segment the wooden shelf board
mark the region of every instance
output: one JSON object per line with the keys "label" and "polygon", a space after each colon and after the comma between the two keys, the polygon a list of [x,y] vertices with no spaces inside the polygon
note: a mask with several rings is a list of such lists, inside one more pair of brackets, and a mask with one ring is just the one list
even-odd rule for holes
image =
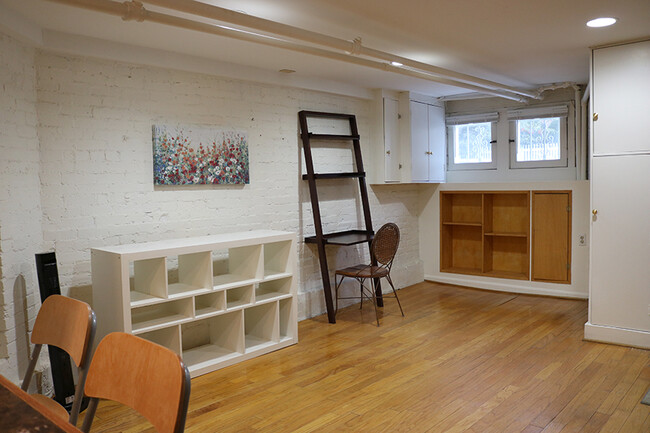
{"label": "wooden shelf board", "polygon": [[479,222],[444,222],[441,224],[451,226],[460,226],[477,227],[481,227],[483,223]]}
{"label": "wooden shelf board", "polygon": [[257,278],[248,278],[243,276],[232,274],[221,274],[213,277],[214,290],[222,290],[234,288],[241,286],[245,286],[250,284],[254,284],[261,281]]}
{"label": "wooden shelf board", "polygon": [[173,299],[187,297],[194,295],[211,292],[213,288],[204,288],[193,286],[187,284],[181,283],[174,283],[168,285],[168,298]]}
{"label": "wooden shelf board", "polygon": [[165,299],[163,298],[137,291],[131,290],[130,293],[130,304],[131,308],[141,306],[151,305],[165,301]]}
{"label": "wooden shelf board", "polygon": [[233,301],[227,302],[227,310],[237,309],[246,306],[252,305],[252,303],[247,301],[241,300],[235,300],[237,301]]}
{"label": "wooden shelf board", "polygon": [[520,233],[494,232],[486,232],[485,234],[486,236],[505,237],[514,237],[527,238],[529,234],[521,232]]}
{"label": "wooden shelf board", "polygon": [[281,272],[270,270],[266,270],[265,268],[264,274],[263,281],[270,281],[280,279],[287,278],[292,276],[292,273],[288,272]]}
{"label": "wooden shelf board", "polygon": [[200,346],[186,350],[183,350],[182,355],[183,360],[186,364],[191,372],[194,370],[218,364],[227,360],[241,356],[243,354],[212,344],[205,344],[207,345]]}
{"label": "wooden shelf board", "polygon": [[500,278],[515,279],[528,280],[528,274],[510,271],[493,270],[488,272],[483,273],[483,275],[490,277]]}
{"label": "wooden shelf board", "polygon": [[276,343],[271,340],[261,338],[256,336],[250,335],[245,335],[245,343],[246,353],[247,353],[262,349],[272,346]]}
{"label": "wooden shelf board", "polygon": [[162,328],[181,323],[193,320],[192,318],[185,316],[181,314],[176,314],[174,315],[169,315],[140,322],[136,322],[132,324],[132,328],[133,334],[137,334],[146,332]]}
{"label": "wooden shelf board", "polygon": [[261,303],[266,301],[283,299],[293,296],[289,293],[277,292],[268,292],[266,293],[262,293],[260,294],[256,293],[256,303]]}
{"label": "wooden shelf board", "polygon": [[196,309],[195,314],[195,318],[198,319],[210,317],[222,314],[226,312],[226,310],[224,309],[206,308],[202,308],[200,309]]}
{"label": "wooden shelf board", "polygon": [[[372,240],[373,236],[371,232],[363,230],[350,230],[346,231],[324,234],[323,239],[325,244],[348,246],[370,241]],[[316,236],[305,237],[305,243],[317,243]]]}
{"label": "wooden shelf board", "polygon": [[474,268],[454,267],[451,267],[447,268],[441,269],[441,272],[456,273],[465,274],[478,275],[482,275],[482,270],[478,268]]}

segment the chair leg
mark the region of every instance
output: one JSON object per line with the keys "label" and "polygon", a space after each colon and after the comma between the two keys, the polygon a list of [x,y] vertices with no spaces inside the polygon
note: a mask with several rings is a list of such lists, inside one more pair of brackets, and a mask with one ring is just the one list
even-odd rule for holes
{"label": "chair leg", "polygon": [[23,381],[21,387],[22,390],[27,391],[31,381],[36,364],[41,350],[42,346],[41,344],[36,344],[33,349],[32,356],[30,361]]}
{"label": "chair leg", "polygon": [[389,274],[385,276],[390,285],[393,291],[395,297],[398,303],[399,309],[400,307],[401,314],[404,318],[404,314],[397,294],[394,286],[391,279]]}
{"label": "chair leg", "polygon": [[363,286],[364,280],[362,279],[358,279],[360,286],[360,310],[362,309],[363,301],[363,292],[364,284]]}
{"label": "chair leg", "polygon": [[371,288],[370,290],[372,295],[372,300],[373,302],[376,315],[377,324],[378,328],[380,326],[379,321],[379,316],[378,312],[377,299],[375,291]]}
{"label": "chair leg", "polygon": [[335,274],[335,316],[338,311],[338,303],[339,297],[338,292],[339,294],[339,288],[344,278],[343,276],[342,276],[340,281],[337,280],[337,276]]}
{"label": "chair leg", "polygon": [[[78,383],[75,392],[74,399],[69,418],[69,423],[76,426],[80,409],[84,395],[83,390],[84,390],[88,369],[88,365],[86,365],[86,368],[80,369],[79,372]],[[85,363],[88,364],[88,362]]]}
{"label": "chair leg", "polygon": [[98,404],[99,398],[91,398],[88,406],[86,410],[86,415],[83,423],[81,428],[82,432],[86,433],[90,432],[90,430],[95,414]]}

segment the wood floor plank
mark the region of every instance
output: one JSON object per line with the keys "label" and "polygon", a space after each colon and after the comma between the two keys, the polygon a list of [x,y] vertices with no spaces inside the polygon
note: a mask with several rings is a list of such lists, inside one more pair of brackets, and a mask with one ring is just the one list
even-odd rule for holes
{"label": "wood floor plank", "polygon": [[[193,379],[186,433],[264,432],[268,433],[305,432],[530,433],[551,432],[649,433],[650,407],[639,402],[650,384],[650,351],[583,341],[583,328],[587,318],[587,301],[500,293],[425,282],[398,291],[406,316],[401,316],[395,300],[387,299],[377,328],[372,304],[352,305],[339,311],[336,325],[328,324],[326,315],[299,322],[299,344]],[[148,421],[128,408],[112,402],[100,402],[92,432],[129,432],[154,431]]]}

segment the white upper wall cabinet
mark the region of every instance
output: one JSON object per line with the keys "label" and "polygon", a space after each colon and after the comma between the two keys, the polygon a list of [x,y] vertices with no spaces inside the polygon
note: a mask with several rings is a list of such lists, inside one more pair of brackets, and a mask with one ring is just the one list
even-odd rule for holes
{"label": "white upper wall cabinet", "polygon": [[410,110],[411,152],[411,182],[418,183],[441,183],[445,181],[446,140],[445,130],[444,108],[411,100],[409,106]]}
{"label": "white upper wall cabinet", "polygon": [[646,152],[650,151],[650,105],[647,101],[650,97],[650,41],[635,43],[593,50],[592,72],[593,108],[594,117],[593,128],[593,155],[601,155]]}
{"label": "white upper wall cabinet", "polygon": [[383,98],[383,115],[384,159],[384,180],[387,182],[399,182],[401,179],[401,170],[399,138],[399,125],[398,100],[390,98]]}

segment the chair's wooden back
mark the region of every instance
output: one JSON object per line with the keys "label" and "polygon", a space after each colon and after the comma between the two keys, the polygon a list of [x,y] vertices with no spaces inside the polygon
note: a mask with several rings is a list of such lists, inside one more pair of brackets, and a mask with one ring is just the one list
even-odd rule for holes
{"label": "chair's wooden back", "polygon": [[35,322],[31,338],[32,344],[46,344],[59,347],[68,353],[77,366],[85,365],[89,345],[94,323],[93,313],[89,305],[81,301],[59,295],[51,295],[45,299],[40,309]]}
{"label": "chair's wooden back", "polygon": [[183,431],[190,389],[189,373],[178,355],[165,347],[126,333],[115,332],[107,335],[99,344],[92,359],[85,386],[85,394],[92,398],[107,399],[119,402],[134,409],[144,416],[162,433]]}
{"label": "chair's wooden back", "polygon": [[390,267],[397,251],[400,239],[400,232],[398,226],[393,223],[386,223],[375,233],[371,246],[371,252],[373,257],[382,265]]}

